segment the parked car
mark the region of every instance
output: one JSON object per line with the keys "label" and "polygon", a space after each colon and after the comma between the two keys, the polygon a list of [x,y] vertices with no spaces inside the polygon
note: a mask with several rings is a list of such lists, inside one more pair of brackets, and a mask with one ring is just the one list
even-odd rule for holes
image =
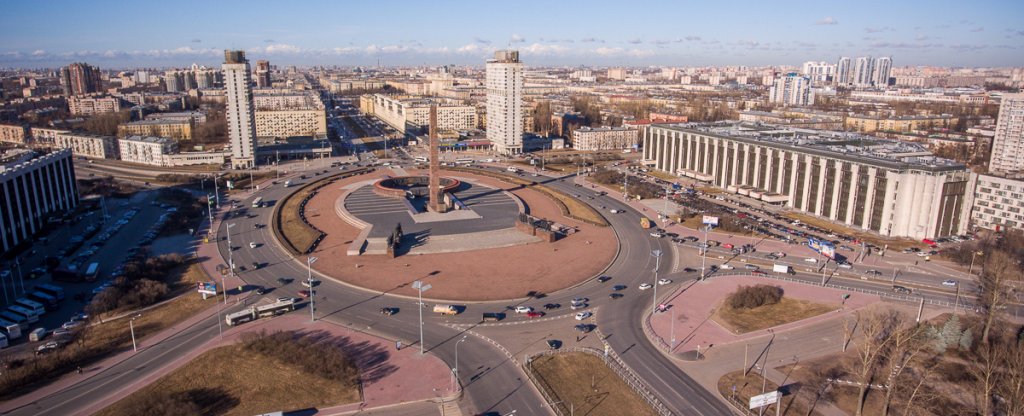
{"label": "parked car", "polygon": [[952,279],[949,279],[944,281],[943,280],[942,285],[945,286],[953,287],[957,286],[958,282],[957,281]]}
{"label": "parked car", "polygon": [[592,313],[588,311],[583,311],[585,312],[580,312],[575,315],[575,319],[580,321],[588,318],[593,315],[592,314]]}
{"label": "parked car", "polygon": [[663,278],[658,280],[658,285],[666,285],[672,283],[672,280]]}
{"label": "parked car", "polygon": [[528,313],[533,311],[533,308],[528,306],[518,306],[514,308],[515,313]]}
{"label": "parked car", "polygon": [[645,290],[649,289],[653,287],[651,284],[647,283],[641,283],[638,288],[641,290]]}

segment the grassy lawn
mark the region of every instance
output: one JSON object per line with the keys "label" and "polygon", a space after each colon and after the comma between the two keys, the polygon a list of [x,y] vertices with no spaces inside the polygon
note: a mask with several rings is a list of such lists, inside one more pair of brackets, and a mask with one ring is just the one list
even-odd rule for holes
{"label": "grassy lawn", "polygon": [[152,404],[166,397],[165,403],[174,401],[173,397],[185,397],[194,404],[203,415],[252,415],[277,411],[329,406],[357,402],[359,398],[358,387],[349,386],[308,373],[289,363],[248,350],[241,345],[231,345],[210,350],[176,370],[97,413],[100,416],[125,415],[154,410]]}
{"label": "grassy lawn", "polygon": [[[744,378],[742,370],[725,374],[718,382],[719,393],[726,399],[742,409],[748,409],[750,397],[762,394],[762,385],[767,393],[775,390],[779,387],[770,380],[765,381],[758,373],[751,371]],[[774,404],[764,408],[764,415],[775,415],[777,410],[781,410],[781,415],[788,415],[803,416],[807,414],[807,405],[800,400],[796,400],[796,394],[785,394],[781,400],[782,409],[777,409]],[[735,386],[735,392],[732,391]],[[756,408],[753,412],[757,412]]]}
{"label": "grassy lawn", "polygon": [[571,409],[575,414],[594,416],[633,415],[656,415],[653,409],[613,372],[599,357],[584,353],[565,353],[539,357],[530,363],[530,368],[541,385],[539,388],[546,390],[555,401],[563,401],[556,406],[562,408],[564,414],[569,414]]}
{"label": "grassy lawn", "polygon": [[885,238],[864,231],[848,228],[831,221],[808,215],[792,212],[787,212],[783,214],[789,218],[824,229],[851,236],[875,245],[881,248],[887,245],[890,250],[901,250],[913,246],[922,247],[923,244],[915,240],[907,239]]}
{"label": "grassy lawn", "polygon": [[663,180],[674,182],[680,179],[680,177],[675,175],[669,174],[669,173],[654,169],[650,169],[647,174]]}
{"label": "grassy lawn", "polygon": [[816,303],[808,301],[783,297],[779,304],[767,305],[751,309],[733,309],[724,303],[716,312],[713,319],[724,327],[735,333],[744,333],[764,329],[797,321],[830,312],[836,309],[834,306]]}

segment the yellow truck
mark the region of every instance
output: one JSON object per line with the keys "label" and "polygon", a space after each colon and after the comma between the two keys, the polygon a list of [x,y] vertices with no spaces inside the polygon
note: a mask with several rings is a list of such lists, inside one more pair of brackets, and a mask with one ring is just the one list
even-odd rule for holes
{"label": "yellow truck", "polygon": [[442,314],[447,315],[455,315],[459,313],[459,308],[454,305],[435,305],[433,308],[433,312]]}

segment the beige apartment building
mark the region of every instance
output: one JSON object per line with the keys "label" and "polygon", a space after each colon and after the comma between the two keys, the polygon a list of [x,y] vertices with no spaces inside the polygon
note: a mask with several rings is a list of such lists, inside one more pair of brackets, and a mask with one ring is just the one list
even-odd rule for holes
{"label": "beige apartment building", "polygon": [[130,136],[118,140],[120,157],[122,161],[156,166],[170,166],[168,157],[177,151],[177,145],[174,140],[164,137],[140,136]]}
{"label": "beige apartment building", "polygon": [[121,110],[120,99],[113,97],[76,97],[72,96],[67,99],[69,108],[69,112],[73,115],[91,115],[117,112]]}
{"label": "beige apartment building", "polygon": [[902,132],[934,128],[948,128],[953,126],[958,122],[958,118],[951,115],[943,114],[945,115],[923,116],[883,117],[860,115],[855,115],[847,116],[844,124],[846,128],[854,131],[867,133],[879,131],[895,131]]}
{"label": "beige apartment building", "polygon": [[327,131],[326,115],[323,109],[297,109],[295,110],[283,110],[263,111],[257,110],[255,114],[257,137],[271,137],[282,138],[298,136],[326,137]]}
{"label": "beige apartment building", "polygon": [[361,97],[361,111],[375,116],[400,132],[404,133],[409,129],[417,129],[429,125],[429,114],[431,105],[437,105],[438,128],[442,130],[455,131],[476,129],[478,125],[476,108],[468,105],[451,104],[441,103],[431,99],[415,98],[408,96],[391,96],[380,94]]}
{"label": "beige apartment building", "polygon": [[53,145],[58,148],[62,148],[71,149],[74,155],[102,159],[118,159],[118,152],[117,139],[113,136],[94,135],[94,134],[70,132],[62,132],[55,135],[53,141]]}
{"label": "beige apartment building", "polygon": [[167,137],[175,139],[192,139],[193,125],[191,119],[185,120],[170,120],[157,119],[153,120],[144,120],[118,125],[118,137],[139,136],[148,136]]}
{"label": "beige apartment building", "polygon": [[0,124],[0,142],[20,144],[25,144],[30,137],[29,133],[30,131],[28,127],[24,125],[20,125]]}
{"label": "beige apartment building", "polygon": [[639,135],[639,130],[625,127],[605,127],[593,128],[584,126],[573,131],[572,136],[572,145],[574,149],[579,150],[591,151],[608,150],[618,150],[631,148],[638,143]]}

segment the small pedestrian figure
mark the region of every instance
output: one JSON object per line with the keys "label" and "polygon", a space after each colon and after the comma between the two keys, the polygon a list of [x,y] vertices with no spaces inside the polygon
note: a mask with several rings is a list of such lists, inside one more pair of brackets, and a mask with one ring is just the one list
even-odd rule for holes
{"label": "small pedestrian figure", "polygon": [[78,374],[82,374],[83,372],[83,368],[82,370],[81,366],[78,366],[77,368],[77,372]]}

